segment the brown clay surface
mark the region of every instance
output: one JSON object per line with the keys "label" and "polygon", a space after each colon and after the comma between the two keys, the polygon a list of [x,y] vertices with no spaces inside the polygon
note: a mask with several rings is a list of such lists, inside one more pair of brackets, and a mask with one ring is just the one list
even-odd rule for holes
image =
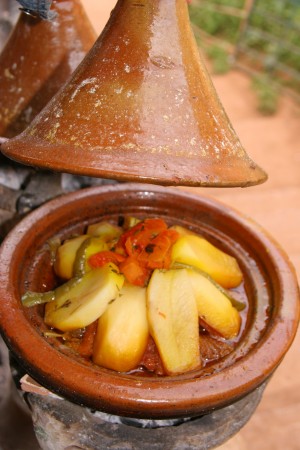
{"label": "brown clay surface", "polygon": [[[251,82],[248,76],[239,72],[232,72],[224,76],[214,76],[213,81],[228,115],[247,152],[269,175],[269,180],[264,184],[256,187],[225,189],[190,189],[191,191],[214,197],[242,212],[267,229],[288,254],[297,271],[299,280],[300,272],[300,241],[299,237],[300,215],[300,161],[299,142],[300,106],[287,97],[282,98],[277,115],[270,117],[264,117],[257,111],[255,95],[251,89]],[[300,340],[300,331],[297,336],[290,350],[270,382],[264,394],[262,402],[249,422],[236,436],[221,446],[218,450],[282,450],[300,450],[300,360],[299,356]],[[105,22],[110,10],[115,5],[115,0],[100,2],[92,0],[83,0],[97,32]]]}
{"label": "brown clay surface", "polygon": [[157,183],[163,185],[208,186],[246,186],[259,184],[266,180],[266,174],[246,153],[228,121],[205,68],[198,54],[197,46],[189,22],[188,10],[186,0],[138,3],[134,0],[122,0],[113,11],[105,31],[95,43],[92,51],[69,81],[43,110],[35,121],[30,123],[24,132],[1,146],[5,155],[25,164],[97,177],[130,181]]}

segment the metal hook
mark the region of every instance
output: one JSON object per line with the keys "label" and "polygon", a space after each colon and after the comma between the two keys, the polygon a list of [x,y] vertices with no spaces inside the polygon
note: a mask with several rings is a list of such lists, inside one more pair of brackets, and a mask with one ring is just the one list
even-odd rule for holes
{"label": "metal hook", "polygon": [[27,15],[28,15],[34,18],[38,18],[38,15],[31,10],[24,8],[19,8],[20,10],[21,11]]}

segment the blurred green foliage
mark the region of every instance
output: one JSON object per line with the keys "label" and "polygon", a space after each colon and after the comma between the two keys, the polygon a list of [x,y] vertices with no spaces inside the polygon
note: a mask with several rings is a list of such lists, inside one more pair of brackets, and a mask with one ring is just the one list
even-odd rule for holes
{"label": "blurred green foliage", "polygon": [[222,41],[230,44],[238,50],[238,57],[242,54],[246,56],[247,64],[251,64],[253,69],[262,71],[266,75],[253,81],[253,85],[262,102],[267,105],[265,109],[271,112],[277,103],[278,93],[270,81],[274,79],[300,93],[300,0],[255,0],[245,28],[241,34],[242,18],[231,14],[230,8],[235,8],[239,11],[245,8],[246,0],[194,0],[189,7],[191,21],[195,27],[220,40],[220,45],[207,46],[204,42],[200,42],[212,62],[214,72],[223,73],[230,68],[228,53],[223,50]]}
{"label": "blurred green foliage", "polygon": [[[206,1],[201,7],[201,2],[197,3],[197,2],[191,4],[189,8],[191,21],[195,25],[209,34],[223,39],[229,42],[234,43],[236,42],[239,35],[240,18],[226,15],[221,12],[217,12],[212,10],[208,7]],[[217,3],[225,4],[225,0],[222,2],[219,0]],[[234,1],[238,0],[231,0]]]}
{"label": "blurred green foliage", "polygon": [[221,47],[216,45],[212,45],[207,48],[206,53],[212,64],[212,69],[213,73],[218,74],[224,74],[228,72],[231,68],[230,57],[227,51]]}
{"label": "blurred green foliage", "polygon": [[300,72],[300,1],[269,0],[257,1],[259,7],[254,10],[250,18],[248,30],[244,37],[245,44],[251,49],[257,50],[267,55],[272,54],[275,62],[285,64],[292,69]]}
{"label": "blurred green foliage", "polygon": [[270,75],[266,74],[262,74],[256,76],[252,78],[252,86],[256,94],[257,102],[257,107],[260,112],[264,115],[273,115],[277,111],[280,94],[280,89],[278,83],[274,82]]}

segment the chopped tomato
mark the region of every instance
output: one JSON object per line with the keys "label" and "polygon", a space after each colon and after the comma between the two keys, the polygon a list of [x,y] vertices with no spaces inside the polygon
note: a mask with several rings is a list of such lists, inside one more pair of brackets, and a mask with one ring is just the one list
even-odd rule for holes
{"label": "chopped tomato", "polygon": [[141,266],[137,260],[133,257],[128,257],[126,260],[119,264],[119,268],[127,280],[129,282],[135,285],[144,287],[149,280],[151,272],[150,270],[146,268]]}
{"label": "chopped tomato", "polygon": [[115,252],[111,251],[102,251],[97,253],[96,253],[88,258],[88,263],[92,268],[96,268],[104,266],[106,264],[111,262],[117,265],[126,259],[125,258],[125,257]]}
{"label": "chopped tomato", "polygon": [[137,224],[124,233],[123,233],[118,242],[117,247],[124,248],[129,256],[133,255],[140,252],[142,250],[148,245],[149,241],[158,235],[162,231],[167,229],[167,224],[161,219],[155,218],[153,219],[147,219]]}
{"label": "chopped tomato", "polygon": [[139,222],[139,223],[132,227],[121,235],[116,246],[117,250],[118,248],[126,250],[125,249],[126,247],[125,246],[126,240],[130,237],[141,231],[144,227],[144,222]]}
{"label": "chopped tomato", "polygon": [[173,244],[177,239],[179,235],[175,230],[167,229],[158,234],[155,238],[151,240],[141,253],[139,254],[137,258],[140,264],[149,269],[169,269],[171,262],[171,249]]}
{"label": "chopped tomato", "polygon": [[114,251],[103,251],[91,256],[88,261],[92,268],[100,267],[110,262],[117,264],[129,283],[140,286],[145,286],[149,280],[152,270],[157,269],[169,269],[171,262],[171,248],[173,244],[177,239],[179,235],[176,231],[168,228],[164,220],[156,218],[152,219],[146,219],[140,222],[121,235]]}

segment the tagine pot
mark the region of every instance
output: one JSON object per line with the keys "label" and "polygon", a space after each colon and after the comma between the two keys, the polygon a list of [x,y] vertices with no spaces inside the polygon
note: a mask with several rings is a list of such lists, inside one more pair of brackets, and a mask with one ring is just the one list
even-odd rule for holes
{"label": "tagine pot", "polygon": [[118,0],[106,26],[93,46],[65,84],[29,126],[20,134],[2,145],[2,152],[11,159],[28,165],[57,171],[123,181],[147,182],[161,185],[214,186],[252,186],[266,181],[267,175],[248,155],[239,140],[221,104],[198,49],[191,26],[186,0]]}
{"label": "tagine pot", "polygon": [[57,16],[52,20],[43,20],[22,11],[15,26],[0,55],[0,88],[1,92],[0,107],[0,136],[8,138],[15,136],[27,128],[34,118],[38,114],[65,83],[95,42],[96,36],[92,26],[85,12],[80,0],[67,1],[63,0],[56,0],[53,4],[53,11]]}
{"label": "tagine pot", "polygon": [[[124,417],[144,419],[172,419],[188,417],[197,417],[228,406],[246,398],[268,381],[288,350],[296,333],[299,317],[299,295],[295,273],[286,255],[265,231],[248,218],[214,200],[186,193],[179,189],[137,184],[118,184],[85,189],[53,200],[31,213],[14,228],[2,244],[0,256],[0,319],[2,335],[14,357],[26,372],[42,386],[71,402],[105,413]],[[248,297],[249,305],[241,339],[237,346],[231,353],[205,368],[175,376],[148,377],[121,373],[102,368],[84,360],[62,344],[60,339],[53,337],[45,337],[46,326],[43,321],[40,307],[24,308],[21,303],[21,296],[26,290],[39,291],[50,290],[55,283],[49,242],[56,238],[64,239],[84,231],[87,225],[102,220],[117,222],[119,217],[125,215],[141,217],[162,217],[169,224],[178,224],[189,228],[205,237],[218,247],[237,258],[244,275],[244,289]]]}

